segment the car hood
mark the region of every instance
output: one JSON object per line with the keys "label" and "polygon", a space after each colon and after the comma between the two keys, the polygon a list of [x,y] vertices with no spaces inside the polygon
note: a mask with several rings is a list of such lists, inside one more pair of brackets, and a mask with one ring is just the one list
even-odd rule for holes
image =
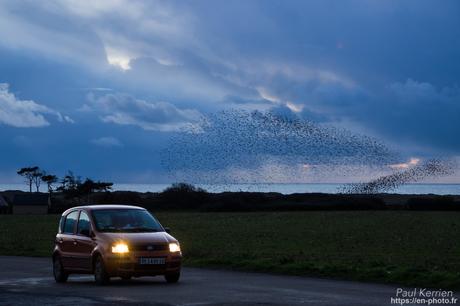
{"label": "car hood", "polygon": [[104,237],[104,240],[109,241],[113,243],[120,241],[130,244],[158,243],[159,244],[177,242],[177,240],[166,232],[147,232],[143,233],[100,233],[101,237]]}

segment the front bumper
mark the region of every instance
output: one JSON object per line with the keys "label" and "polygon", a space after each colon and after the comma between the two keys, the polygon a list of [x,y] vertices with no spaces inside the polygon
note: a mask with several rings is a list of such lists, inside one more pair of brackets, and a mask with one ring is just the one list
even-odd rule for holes
{"label": "front bumper", "polygon": [[[149,276],[162,275],[176,273],[180,272],[182,259],[182,254],[179,252],[175,253],[165,252],[131,252],[127,254],[112,254],[105,259],[105,263],[107,272],[110,276]],[[161,258],[165,258],[165,264],[140,264],[140,257]]]}

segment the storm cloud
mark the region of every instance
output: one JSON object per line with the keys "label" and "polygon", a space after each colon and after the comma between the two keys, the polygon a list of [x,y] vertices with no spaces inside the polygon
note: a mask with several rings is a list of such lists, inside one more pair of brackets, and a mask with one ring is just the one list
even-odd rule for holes
{"label": "storm cloud", "polygon": [[[460,102],[459,76],[460,32],[459,3],[455,1],[381,1],[230,1],[96,1],[6,1],[0,3],[0,82],[10,86],[2,89],[0,142],[12,144],[0,166],[1,171],[14,173],[14,169],[28,163],[33,154],[13,140],[22,137],[44,143],[66,138],[67,128],[75,134],[74,145],[84,153],[49,151],[49,161],[57,154],[76,161],[83,153],[89,170],[99,163],[94,140],[113,137],[124,146],[106,146],[108,164],[98,167],[98,173],[114,173],[109,164],[118,164],[132,171],[131,177],[141,177],[146,166],[133,160],[148,161],[149,181],[161,180],[163,172],[158,153],[177,132],[190,129],[204,117],[227,110],[268,112],[286,117],[369,137],[402,154],[394,163],[402,163],[412,157],[426,159],[432,156],[460,157],[459,126]],[[272,167],[280,166],[279,174],[289,162],[280,153]],[[345,157],[340,166],[354,167],[356,162]],[[47,128],[46,133],[33,132],[34,127]],[[330,171],[329,179],[337,177]]]}

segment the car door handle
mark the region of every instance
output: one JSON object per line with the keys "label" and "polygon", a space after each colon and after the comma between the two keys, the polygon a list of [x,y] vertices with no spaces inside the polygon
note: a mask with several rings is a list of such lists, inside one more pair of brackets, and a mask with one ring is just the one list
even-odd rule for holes
{"label": "car door handle", "polygon": [[76,245],[77,245],[77,241],[75,240],[73,240],[73,244]]}
{"label": "car door handle", "polygon": [[62,239],[58,239],[57,242],[61,244],[63,243],[63,240]]}

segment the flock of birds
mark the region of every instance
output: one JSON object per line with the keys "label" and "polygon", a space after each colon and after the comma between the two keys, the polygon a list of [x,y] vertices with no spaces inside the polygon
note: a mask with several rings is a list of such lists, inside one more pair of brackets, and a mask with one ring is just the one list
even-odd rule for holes
{"label": "flock of birds", "polygon": [[425,178],[453,174],[454,165],[452,161],[437,159],[431,159],[409,169],[382,176],[378,178],[365,183],[360,183],[347,185],[342,188],[343,193],[364,194],[372,194],[390,191],[404,184],[417,182]]}
{"label": "flock of birds", "polygon": [[[209,115],[193,126],[175,135],[162,155],[162,163],[173,181],[207,184],[230,184],[274,182],[282,178],[295,180],[303,168],[320,169],[324,171],[341,169],[346,172],[364,167],[377,169],[401,161],[401,156],[378,140],[368,136],[356,134],[344,129],[317,124],[303,119],[286,117],[267,112],[236,110],[228,110]],[[400,185],[430,176],[444,175],[450,170],[449,166],[441,160],[432,160],[408,170],[381,177],[370,182],[350,186],[343,192],[372,193],[391,189]]]}

